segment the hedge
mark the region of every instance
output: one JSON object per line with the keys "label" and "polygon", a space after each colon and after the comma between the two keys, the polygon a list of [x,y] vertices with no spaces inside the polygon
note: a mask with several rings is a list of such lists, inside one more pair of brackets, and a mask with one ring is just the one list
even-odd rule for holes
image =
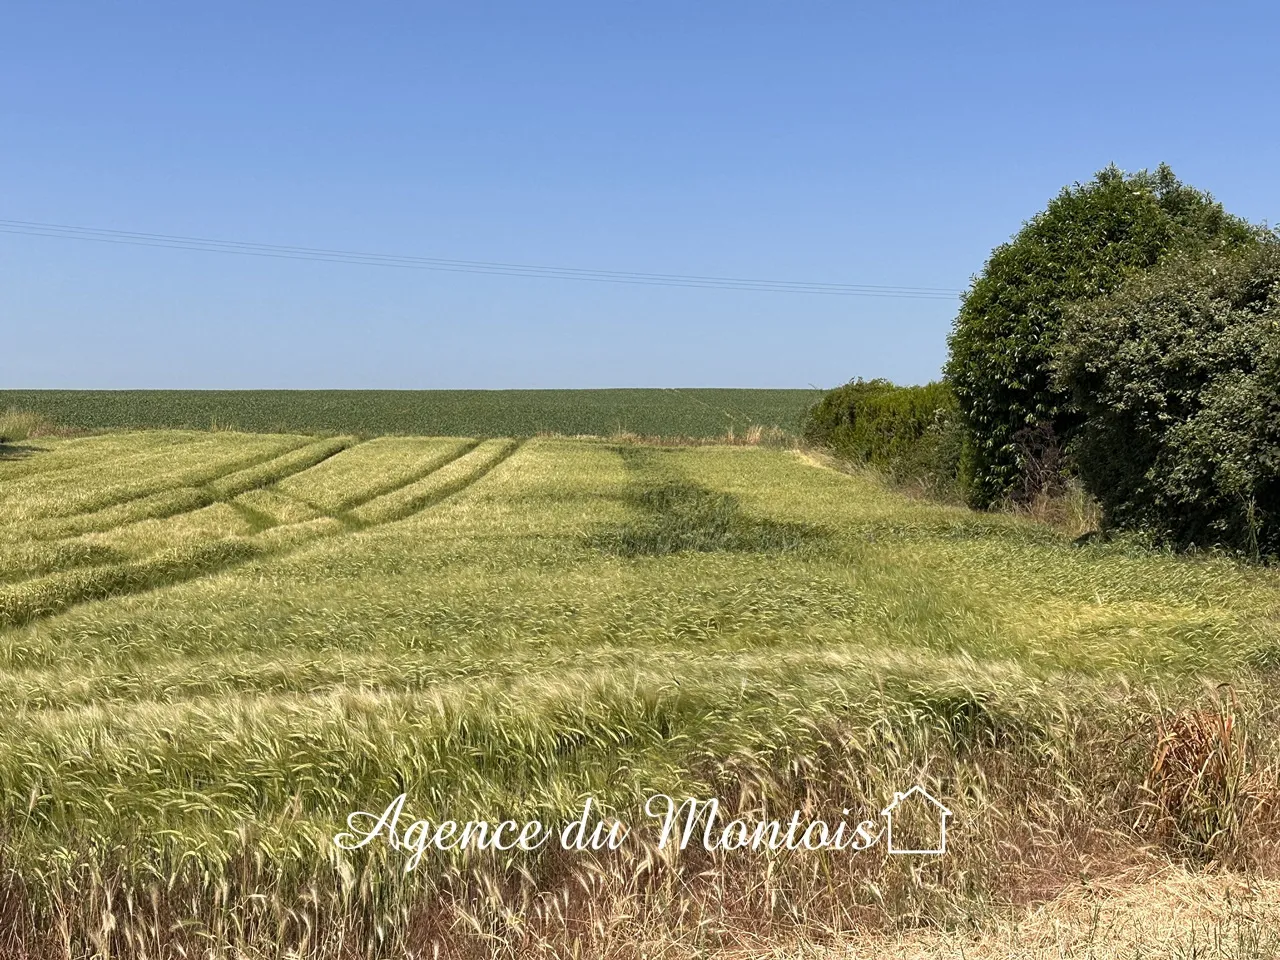
{"label": "hedge", "polygon": [[878,467],[898,478],[920,480],[938,488],[951,485],[955,478],[961,443],[954,395],[943,381],[920,386],[898,386],[884,379],[866,380],[856,380],[829,392],[807,413],[803,434],[808,441],[824,445],[843,458]]}
{"label": "hedge", "polygon": [[1110,296],[1068,310],[1056,361],[1056,384],[1067,394],[1083,422],[1070,451],[1085,487],[1101,502],[1107,526],[1146,530],[1159,540],[1180,547],[1220,545],[1255,556],[1280,555],[1280,243],[1273,238],[1236,254],[1178,258],[1151,274],[1133,279]]}

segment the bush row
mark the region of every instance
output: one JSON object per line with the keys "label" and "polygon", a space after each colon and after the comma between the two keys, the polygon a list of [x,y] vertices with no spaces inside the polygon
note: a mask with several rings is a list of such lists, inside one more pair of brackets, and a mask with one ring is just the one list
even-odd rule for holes
{"label": "bush row", "polygon": [[956,479],[962,439],[955,397],[947,383],[936,382],[921,386],[898,386],[884,379],[864,380],[858,379],[828,393],[807,412],[803,432],[807,441],[826,446],[839,456],[880,468],[898,479],[919,481],[939,492],[950,492]]}
{"label": "bush row", "polygon": [[1059,195],[1009,243],[997,248],[965,298],[952,334],[945,381],[921,387],[899,387],[882,380],[852,382],[831,392],[808,413],[804,434],[842,456],[959,495],[976,507],[1026,501],[1059,491],[1072,474],[1100,504],[1104,529],[1139,529],[1160,543],[1182,547],[1221,546],[1257,557],[1280,557],[1280,235],[1230,216],[1209,196],[1179,183],[1167,167],[1128,176],[1112,167]]}

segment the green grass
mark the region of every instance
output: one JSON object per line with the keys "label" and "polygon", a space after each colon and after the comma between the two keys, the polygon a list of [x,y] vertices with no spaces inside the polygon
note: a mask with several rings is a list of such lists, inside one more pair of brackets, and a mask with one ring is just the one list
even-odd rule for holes
{"label": "green grass", "polygon": [[604,389],[596,390],[467,390],[345,391],[341,390],[147,391],[0,390],[0,408],[13,407],[41,415],[65,427],[89,429],[230,427],[241,430],[294,433],[343,433],[489,437],[526,436],[542,433],[609,436],[624,432],[647,436],[717,437],[732,431],[741,434],[752,426],[777,427],[789,433],[798,432],[803,412],[821,394],[813,390],[757,389]]}
{"label": "green grass", "polygon": [[[398,956],[440,945],[447,955],[652,955],[663,942],[697,954],[748,935],[828,937],[868,924],[966,923],[1051,876],[1068,885],[1079,872],[1153,846],[1177,850],[1178,836],[1136,831],[1158,719],[1165,708],[1216,703],[1213,683],[1231,682],[1239,724],[1250,731],[1249,783],[1274,780],[1277,733],[1266,707],[1280,640],[1280,584],[1273,573],[1218,559],[1151,554],[1119,544],[1081,546],[1027,521],[905,499],[869,479],[828,470],[790,451],[724,446],[661,448],[553,438],[347,441],[317,460],[306,437],[147,432],[39,441],[36,453],[0,463],[3,545],[0,588],[0,885],[0,945],[36,956],[163,956],[238,948],[243,956]],[[712,855],[665,858],[643,844],[616,856],[433,857],[407,876],[400,855],[381,847],[341,853],[330,842],[350,811],[378,809],[404,791],[414,817],[567,819],[587,796],[634,824],[649,793],[724,797],[734,810],[878,810],[898,790],[920,781],[955,810],[954,844],[945,858]],[[1230,838],[1211,838],[1216,856],[1268,849],[1257,817]],[[112,514],[186,490],[200,491],[188,510]]]}

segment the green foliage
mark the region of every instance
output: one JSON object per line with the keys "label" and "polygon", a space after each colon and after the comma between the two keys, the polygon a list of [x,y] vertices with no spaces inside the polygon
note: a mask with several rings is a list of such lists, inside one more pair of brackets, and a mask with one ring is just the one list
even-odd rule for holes
{"label": "green foliage", "polygon": [[808,412],[803,430],[806,440],[826,446],[847,459],[875,466],[901,479],[915,479],[943,488],[955,479],[961,445],[955,398],[946,382],[936,382],[921,386],[898,386],[884,379],[855,380],[830,392]]}
{"label": "green foliage", "polygon": [[1107,294],[1127,278],[1151,268],[1173,252],[1247,244],[1255,234],[1249,225],[1229,215],[1209,196],[1179,182],[1167,165],[1152,173],[1143,171],[1128,177],[1114,165],[1103,170],[1089,183],[1066,188],[1009,242],[996,248],[966,295],[952,332],[946,375],[955,391],[967,438],[962,473],[969,501],[984,508],[1002,499],[1019,480],[1025,466],[1016,436],[1026,428],[1045,428],[1061,441],[1069,440],[1076,425],[1051,377],[1051,353],[1060,340],[1063,310],[1071,303]]}
{"label": "green foliage", "polygon": [[1196,260],[1182,256],[1110,295],[1070,310],[1059,356],[1059,385],[1069,392],[1084,421],[1073,451],[1082,479],[1103,505],[1106,521],[1115,527],[1147,529],[1162,540],[1181,546],[1219,544],[1254,554],[1280,554],[1280,243],[1268,242],[1230,256],[1215,254]]}
{"label": "green foliage", "polygon": [[208,429],[212,426],[268,432],[489,437],[529,436],[539,433],[608,436],[623,432],[646,436],[721,437],[731,430],[740,435],[754,426],[777,427],[793,433],[813,395],[811,390],[755,389],[602,389],[598,390],[244,390],[0,391],[0,406],[12,404],[35,411],[68,426],[87,429],[160,428]]}

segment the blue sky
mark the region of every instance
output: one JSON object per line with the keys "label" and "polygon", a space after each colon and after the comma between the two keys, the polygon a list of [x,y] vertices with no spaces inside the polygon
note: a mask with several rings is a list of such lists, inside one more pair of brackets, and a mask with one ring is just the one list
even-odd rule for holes
{"label": "blue sky", "polygon": [[[45,3],[6,2],[0,34],[0,218],[278,244],[611,270],[962,289],[990,251],[1062,187],[1113,161],[1129,170],[1165,162],[1248,219],[1280,221],[1279,14],[1273,4],[876,4],[785,2],[403,3]],[[828,387],[858,375],[921,383],[938,375],[954,301],[838,297],[585,283],[275,260],[0,234],[0,385],[9,387],[398,388],[669,386]]]}

